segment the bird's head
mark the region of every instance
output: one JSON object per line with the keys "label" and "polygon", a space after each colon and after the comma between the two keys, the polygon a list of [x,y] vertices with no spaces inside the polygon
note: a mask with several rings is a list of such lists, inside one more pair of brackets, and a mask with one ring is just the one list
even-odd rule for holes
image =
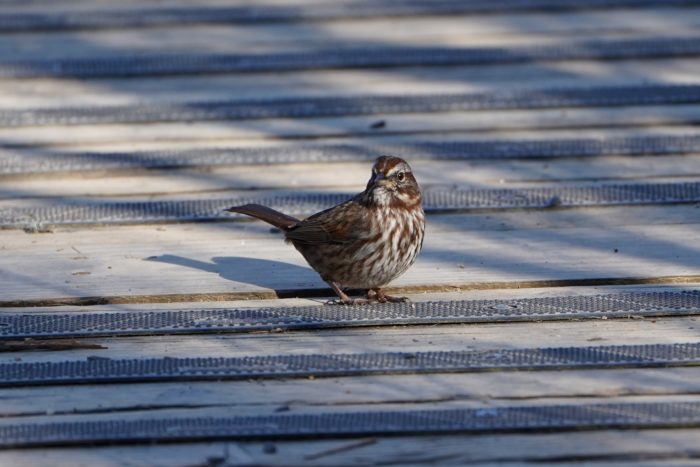
{"label": "bird's head", "polygon": [[389,156],[381,156],[375,162],[372,169],[372,175],[367,185],[365,192],[366,197],[373,203],[379,205],[402,205],[408,207],[420,205],[421,199],[421,194],[419,186],[408,163],[399,157]]}

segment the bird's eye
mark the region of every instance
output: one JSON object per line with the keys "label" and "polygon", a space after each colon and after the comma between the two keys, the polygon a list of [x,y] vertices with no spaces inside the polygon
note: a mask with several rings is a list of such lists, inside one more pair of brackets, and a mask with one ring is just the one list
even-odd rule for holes
{"label": "bird's eye", "polygon": [[405,178],[405,174],[404,172],[400,172],[397,174],[397,178],[399,181],[403,181]]}

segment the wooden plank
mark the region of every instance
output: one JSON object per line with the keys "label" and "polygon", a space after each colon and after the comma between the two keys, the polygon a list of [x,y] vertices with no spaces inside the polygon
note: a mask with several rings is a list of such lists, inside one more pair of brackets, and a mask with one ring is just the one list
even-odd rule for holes
{"label": "wooden plank", "polygon": [[[285,415],[309,415],[381,412],[410,412],[420,410],[441,410],[492,409],[510,407],[538,407],[564,405],[586,406],[599,404],[656,403],[697,403],[699,397],[695,394],[672,396],[668,395],[656,396],[609,396],[601,398],[549,398],[505,401],[495,400],[484,401],[455,398],[444,400],[430,400],[422,401],[411,399],[403,400],[396,403],[324,404],[320,401],[317,405],[295,406],[293,402],[288,406],[269,406],[265,405],[249,406],[241,405],[225,406],[211,406],[204,405],[162,407],[156,410],[151,410],[147,407],[137,406],[132,410],[116,411],[101,411],[84,414],[77,413],[28,415],[20,417],[5,417],[0,419],[0,427],[14,426],[18,424],[83,422],[88,421],[94,422],[115,420],[132,421],[150,419],[170,420],[186,418],[227,418],[251,416],[260,416],[280,414]],[[385,384],[392,384],[390,379]],[[121,389],[127,389],[131,386],[126,386]]]}
{"label": "wooden plank", "polygon": [[[72,198],[33,196],[29,193],[9,194],[7,199],[0,198],[0,210],[4,227],[40,231],[56,227],[121,225],[168,224],[178,222],[212,222],[251,221],[250,217],[231,216],[224,211],[230,206],[253,202],[262,203],[301,218],[308,216],[321,209],[346,200],[363,190],[363,185],[351,187],[324,187],[313,189],[288,188],[264,190],[226,189],[179,193],[135,193],[126,200],[119,196]],[[697,192],[700,186],[692,177],[675,178],[671,184],[666,178],[635,180],[610,180],[563,184],[557,181],[540,181],[535,185],[523,183],[513,183],[506,185],[505,181],[490,186],[484,183],[476,185],[468,184],[461,180],[446,177],[440,184],[424,185],[423,205],[430,215],[463,212],[548,209],[554,207],[551,202],[543,202],[540,196],[558,196],[562,198],[556,207],[564,209],[589,207],[650,206],[675,204],[684,205],[697,203],[700,197]],[[454,201],[444,201],[444,195],[455,196]],[[521,198],[520,203],[512,202],[512,197]]]}
{"label": "wooden plank", "polygon": [[[291,139],[326,139],[330,142],[351,137],[368,137],[401,135],[448,136],[481,140],[498,138],[527,139],[582,137],[604,137],[613,133],[617,136],[637,136],[653,134],[694,135],[698,129],[691,124],[698,119],[698,106],[675,105],[660,107],[640,107],[561,109],[491,111],[401,114],[323,118],[282,119],[134,124],[118,124],[0,128],[0,139],[5,147],[66,147],[87,148],[98,143],[105,150],[142,149],[149,146],[201,142],[224,145],[239,144],[250,141],[273,142]],[[378,130],[371,127],[377,122],[384,122],[384,128]]]}
{"label": "wooden plank", "polygon": [[[649,453],[653,454],[655,450],[648,448],[642,448],[635,443],[628,443],[624,442],[627,435],[623,433],[630,433],[629,431],[618,433],[618,436],[613,436],[613,440],[617,442],[614,446],[617,448],[613,451],[609,452],[603,449],[603,452],[611,456],[611,458],[619,457],[623,457],[627,454],[632,456],[639,453]],[[495,450],[497,452],[485,452],[485,450],[497,447],[488,443],[484,443],[483,449],[476,450],[480,453],[477,459],[487,459],[491,456],[496,455],[502,459],[504,458],[503,449],[503,445],[502,443],[510,438],[513,443],[515,435],[501,435],[497,437],[501,439],[500,449]],[[541,450],[536,454],[530,454],[536,459],[538,457],[544,461],[548,460],[548,456],[555,460],[557,455],[561,458],[563,456],[558,449],[562,447],[568,447],[568,442],[563,442],[564,446],[559,445],[559,448],[551,451],[547,450]],[[683,442],[682,439],[675,442],[681,445],[674,449],[669,449],[668,445],[665,445],[665,451],[656,451],[656,455],[665,455],[666,457],[673,456],[673,454],[680,455],[686,454],[683,449],[687,444]],[[602,459],[595,455],[593,450],[583,449],[575,449],[574,452],[578,455],[573,457],[585,457],[589,456],[594,458],[598,457],[598,461]],[[263,443],[257,442],[259,443],[237,443],[237,446],[245,446],[256,445],[260,447],[265,446],[263,451],[268,454],[273,453],[277,450],[269,448],[269,442],[267,447]],[[285,443],[279,443],[283,445],[286,444],[290,450],[295,448],[302,447],[302,453],[304,450],[303,448],[306,441],[301,442]],[[324,457],[318,454],[325,453],[323,452],[329,448],[322,450],[316,451],[316,454],[311,454],[307,449],[305,455],[312,458],[306,460],[311,460],[315,457]],[[336,440],[335,443],[329,442],[324,443],[327,446],[332,446],[337,449],[339,447],[348,444],[348,442],[343,443]],[[525,440],[529,440],[536,439],[536,436],[542,436],[540,435],[519,435]],[[464,438],[465,437],[453,436],[440,437],[449,442],[452,439]],[[594,432],[586,432],[589,434],[583,439],[595,439],[592,435],[596,434],[595,430]],[[553,442],[552,435],[543,434],[551,444],[552,440]],[[621,442],[629,448],[626,449],[622,449],[616,444]],[[204,411],[196,410],[191,411],[192,415],[198,415]],[[166,412],[161,414],[161,418],[167,418],[172,415]],[[124,418],[130,419],[137,418],[131,414],[125,414]],[[473,435],[469,437],[474,441],[478,441],[481,437]],[[520,451],[516,448],[515,453],[519,456],[523,456],[524,452]],[[669,438],[674,440],[674,437],[667,436],[662,439],[662,441],[668,442]],[[596,449],[600,449],[599,444],[595,444],[588,447],[593,447]],[[492,435],[488,435],[483,437],[488,440],[489,437],[494,438],[497,436]],[[655,431],[641,431],[641,433],[652,433]],[[421,437],[425,440],[433,439],[431,437]],[[666,430],[665,433],[674,433],[674,431]],[[418,459],[428,460],[419,455]],[[415,437],[405,437],[404,440],[408,439],[409,440]],[[646,444],[650,446],[655,444],[647,442]],[[675,431],[677,433],[683,433],[683,431]],[[434,459],[436,460],[440,460],[440,456]],[[318,446],[323,444],[312,443]],[[621,454],[621,456],[615,456],[615,454]],[[581,434],[580,433],[576,433],[577,437]],[[393,442],[400,441],[400,438]],[[367,444],[377,444],[375,443],[364,443]],[[393,451],[396,456],[396,449]],[[693,430],[691,432],[693,433],[697,430]],[[91,452],[100,452],[99,450]],[[98,419],[103,417],[97,416]],[[557,437],[561,438],[562,434]],[[691,430],[683,430],[687,432]],[[252,464],[256,466],[260,464]],[[332,465],[339,465],[337,464],[329,464]],[[373,408],[369,410],[375,410]],[[635,431],[631,432],[635,434]],[[516,460],[517,458],[512,459]],[[308,450],[308,443],[307,448]]]}
{"label": "wooden plank", "polygon": [[[4,302],[15,300],[57,300],[65,298],[108,296],[130,301],[154,300],[155,296],[170,295],[168,301],[209,298],[273,297],[272,289],[285,290],[326,289],[320,279],[305,263],[302,257],[260,222],[252,223],[152,226],[82,230],[79,236],[69,230],[59,231],[51,235],[30,235],[15,231],[0,232],[3,264],[0,270],[0,295]],[[476,217],[447,215],[430,216],[424,249],[416,265],[391,285],[407,291],[421,291],[431,287],[481,288],[554,284],[604,278],[610,281],[633,277],[691,277],[700,274],[700,249],[687,239],[695,237],[700,210],[681,206],[665,208],[667,212],[684,213],[667,225],[651,225],[644,216],[645,208],[556,210],[520,213],[519,219],[511,218],[520,228],[509,227],[508,218],[496,213]],[[616,213],[631,221],[629,225],[607,226]],[[536,225],[545,219],[546,225]]]}
{"label": "wooden plank", "polygon": [[[209,193],[224,193],[245,190],[276,190],[280,189],[311,190],[333,189],[344,191],[360,190],[369,177],[369,162],[351,163],[322,163],[204,168],[199,170],[155,171],[130,171],[114,174],[110,172],[90,174],[78,173],[60,174],[50,173],[4,179],[0,187],[0,200],[54,197],[62,198],[75,197],[87,198],[102,197],[125,199],[161,196],[199,196]],[[602,180],[613,182],[637,180],[662,182],[683,180],[700,175],[700,154],[681,156],[647,156],[538,160],[410,161],[413,170],[423,188],[449,185],[470,188],[482,187],[503,188],[540,186],[562,183],[589,183]]]}
{"label": "wooden plank", "polygon": [[649,467],[671,462],[677,466],[698,465],[697,461],[687,458],[695,452],[700,430],[684,429],[680,430],[643,430],[623,431],[607,430],[595,432],[538,434],[484,435],[419,436],[392,438],[361,438],[357,439],[270,443],[258,442],[241,443],[221,442],[191,444],[25,450],[0,451],[0,462],[9,465],[53,465],[57,467],[72,467],[76,465],[95,465],[114,467],[128,465],[175,466],[210,465],[223,461],[228,465],[259,465],[272,466],[295,465],[323,466],[356,465],[378,466],[383,465],[450,465],[519,466],[544,465],[558,467],[586,461],[595,466],[622,465],[626,462],[643,467]]}
{"label": "wooden plank", "polygon": [[599,344],[620,344],[686,343],[697,341],[697,318],[693,317],[672,318],[528,323],[502,323],[471,325],[456,325],[331,329],[323,331],[262,334],[241,334],[131,337],[80,339],[85,343],[97,343],[108,348],[103,350],[79,349],[60,352],[13,352],[0,355],[0,363],[25,362],[58,362],[68,360],[83,360],[89,357],[97,357],[122,359],[211,357],[238,357],[259,355],[385,352],[482,350],[502,348],[584,346]]}
{"label": "wooden plank", "polygon": [[0,46],[0,60],[15,59],[19,56],[25,59],[73,58],[83,56],[107,57],[121,54],[166,53],[176,54],[197,52],[230,53],[237,50],[249,53],[299,49],[320,44],[330,47],[351,43],[358,44],[382,44],[423,46],[427,43],[448,46],[517,45],[552,43],[578,36],[601,38],[606,35],[630,37],[646,35],[668,35],[670,27],[674,35],[693,34],[700,23],[698,9],[655,9],[564,12],[553,14],[470,15],[446,17],[381,18],[310,23],[238,25],[234,28],[226,25],[198,25],[70,32],[6,34]]}
{"label": "wooden plank", "polygon": [[292,412],[329,408],[341,411],[345,406],[354,410],[367,405],[384,404],[405,405],[435,402],[466,401],[478,406],[503,406],[518,403],[526,405],[549,402],[587,400],[604,403],[607,398],[626,397],[628,401],[641,396],[652,396],[659,399],[697,394],[699,370],[695,367],[658,369],[565,371],[561,372],[493,372],[466,374],[448,374],[331,378],[222,382],[202,382],[114,385],[76,385],[69,387],[30,387],[0,390],[4,403],[0,413],[7,423],[17,423],[29,418],[49,420],[69,415],[77,419],[99,414],[108,417],[123,412],[138,412],[156,414],[162,410],[225,407],[249,414],[273,414],[288,409]]}
{"label": "wooden plank", "polygon": [[3,79],[0,83],[0,108],[37,108],[90,105],[129,105],[147,101],[164,103],[240,99],[266,99],[282,97],[329,96],[349,96],[361,94],[455,93],[482,92],[507,88],[560,87],[581,85],[618,86],[655,82],[684,84],[697,83],[700,72],[700,63],[694,58],[652,59],[599,62],[591,60],[554,62],[545,65],[528,63],[487,66],[413,67],[399,69],[298,71],[279,74],[270,73],[236,74],[124,79],[82,80],[39,79],[33,80]]}
{"label": "wooden plank", "polygon": [[[200,417],[225,417],[240,416],[241,414],[232,410],[191,409],[186,411],[180,410],[166,410],[159,412],[156,418],[163,421],[185,417],[189,418]],[[481,408],[488,410],[500,407],[496,405],[491,407],[479,407],[478,403],[436,403],[423,405],[421,408],[429,409],[433,408],[440,409],[458,408],[463,409]],[[363,413],[390,410],[398,412],[414,409],[398,406],[380,405],[364,408]],[[134,421],[146,418],[150,419],[154,418],[152,415],[140,413],[120,413],[120,421]],[[311,414],[340,412],[345,413],[354,412],[353,408],[344,408],[337,410],[324,409],[319,412],[312,411],[306,412]],[[112,420],[114,416],[105,416],[98,414],[90,416],[90,421]],[[697,397],[691,398],[674,398],[665,398],[667,402],[697,401]],[[62,422],[81,421],[79,417],[73,416],[57,417]],[[653,402],[659,399],[641,397],[634,400],[638,402]],[[14,425],[13,420],[0,420],[0,425]],[[513,406],[553,405],[549,403],[543,404],[509,404]],[[31,416],[21,421],[27,423],[36,422]],[[630,401],[624,398],[614,398],[614,402]],[[586,400],[579,405],[585,405],[592,404]],[[673,450],[668,450],[667,454],[673,454]]]}
{"label": "wooden plank", "polygon": [[[622,293],[658,292],[675,292],[681,289],[688,291],[700,291],[700,281],[696,283],[643,285],[586,285],[551,287],[541,287],[482,290],[475,289],[463,292],[426,292],[418,294],[407,294],[413,302],[474,300],[509,300],[556,297],[603,295]],[[323,302],[316,298],[295,298],[271,299],[256,299],[224,301],[178,302],[162,303],[157,302],[145,303],[132,303],[85,305],[42,306],[22,307],[3,307],[3,313],[36,314],[54,313],[71,314],[145,311],[165,311],[199,309],[222,309],[271,308],[301,306],[324,306]]]}

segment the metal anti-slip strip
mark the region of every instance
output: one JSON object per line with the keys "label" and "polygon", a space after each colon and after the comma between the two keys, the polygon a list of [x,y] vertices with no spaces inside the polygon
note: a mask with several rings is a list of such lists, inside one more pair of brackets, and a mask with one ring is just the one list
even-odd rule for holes
{"label": "metal anti-slip strip", "polygon": [[70,107],[36,109],[0,110],[0,127],[6,127],[164,122],[266,119],[271,118],[305,118],[380,114],[433,113],[453,111],[475,111],[479,110],[630,106],[665,105],[700,103],[700,85],[640,85],[636,86],[618,86],[501,91],[477,94],[386,95],[342,97],[290,98],[170,104],[146,104],[126,106]]}
{"label": "metal anti-slip strip", "polygon": [[493,65],[500,64],[589,59],[594,60],[609,60],[662,57],[690,57],[700,55],[700,37],[652,37],[643,39],[625,40],[600,40],[571,42],[563,44],[515,47],[511,48],[408,47],[366,46],[313,51],[234,55],[168,55],[101,57],[74,59],[9,61],[0,62],[0,78],[17,78],[42,77],[75,78],[129,77],[186,74],[269,72],[322,69],[345,69],[417,66]]}
{"label": "metal anti-slip strip", "polygon": [[[0,32],[20,32],[40,30],[63,30],[132,27],[150,27],[166,25],[203,24],[253,24],[271,22],[292,22],[340,19],[457,14],[496,13],[523,11],[561,11],[618,8],[639,8],[659,6],[667,7],[688,7],[700,5],[698,0],[588,0],[584,2],[577,0],[472,0],[468,2],[461,0],[427,0],[375,1],[352,1],[294,5],[290,6],[251,5],[234,7],[216,7],[203,5],[196,8],[188,7],[137,7],[126,10],[85,10],[53,12],[25,12],[0,15]],[[29,5],[38,2],[30,0]]]}
{"label": "metal anti-slip strip", "polygon": [[548,348],[504,349],[480,351],[461,351],[331,354],[282,355],[238,357],[161,358],[120,360],[105,358],[56,362],[0,363],[0,387],[46,385],[213,380],[238,380],[268,378],[341,377],[364,375],[440,373],[527,370],[606,369],[690,366],[700,365],[700,343]]}
{"label": "metal anti-slip strip", "polygon": [[184,150],[102,153],[30,153],[0,152],[0,174],[6,175],[63,172],[198,167],[249,164],[278,164],[324,162],[370,161],[382,154],[395,154],[410,160],[446,160],[587,157],[618,155],[668,155],[700,153],[700,136],[693,135],[683,136],[664,135],[605,139],[517,140],[416,142],[398,144],[287,146],[244,148],[239,147],[221,148],[199,148]]}
{"label": "metal anti-slip strip", "polygon": [[700,291],[687,290],[670,292],[634,292],[602,295],[529,298],[505,300],[479,300],[424,302],[405,304],[380,304],[369,306],[315,306],[267,308],[220,309],[162,311],[20,314],[3,313],[0,317],[0,339],[89,337],[129,335],[162,335],[186,333],[210,333],[288,330],[306,330],[366,326],[384,326],[418,324],[507,322],[663,316],[679,316],[700,314]]}
{"label": "metal anti-slip strip", "polygon": [[[132,224],[156,222],[213,221],[240,218],[244,216],[227,213],[223,210],[234,205],[253,203],[262,204],[292,215],[309,215],[347,200],[352,195],[337,193],[309,193],[304,192],[279,195],[256,196],[222,199],[204,199],[169,201],[117,202],[77,201],[73,204],[64,204],[34,207],[0,209],[0,227],[33,229],[57,225]],[[700,202],[700,181],[686,183],[603,185],[551,187],[515,189],[482,189],[464,190],[426,189],[424,195],[424,208],[430,213],[483,209],[506,209],[523,208],[527,209],[565,207],[693,203]]]}
{"label": "metal anti-slip strip", "polygon": [[132,420],[115,419],[111,420],[42,423],[23,423],[0,426],[0,448],[164,442],[227,439],[239,440],[260,439],[336,438],[353,436],[422,435],[456,433],[533,432],[571,430],[634,429],[700,427],[700,402],[652,402],[648,403],[621,403],[506,407],[455,409],[388,411],[225,417],[151,418]]}

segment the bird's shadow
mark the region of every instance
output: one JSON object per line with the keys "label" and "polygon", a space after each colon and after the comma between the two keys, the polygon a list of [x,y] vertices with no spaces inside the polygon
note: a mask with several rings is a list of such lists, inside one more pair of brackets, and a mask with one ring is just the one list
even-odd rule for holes
{"label": "bird's shadow", "polygon": [[235,256],[229,257],[213,257],[210,262],[203,261],[176,255],[165,254],[148,258],[146,260],[191,268],[217,274],[221,277],[232,282],[243,283],[274,290],[282,297],[295,291],[294,295],[299,296],[301,291],[314,291],[316,295],[322,290],[332,293],[316,273],[312,269],[278,261]]}

